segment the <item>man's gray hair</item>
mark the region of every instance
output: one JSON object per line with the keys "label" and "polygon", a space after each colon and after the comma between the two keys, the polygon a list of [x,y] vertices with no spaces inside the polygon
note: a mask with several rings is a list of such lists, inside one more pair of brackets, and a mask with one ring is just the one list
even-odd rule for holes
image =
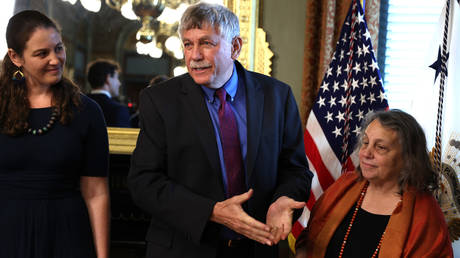
{"label": "man's gray hair", "polygon": [[179,27],[179,33],[182,39],[183,33],[187,30],[196,28],[201,29],[209,25],[215,28],[218,33],[230,42],[234,38],[240,34],[239,24],[238,17],[232,12],[227,8],[221,5],[217,4],[213,4],[201,2],[194,5],[189,6],[186,10],[182,16]]}

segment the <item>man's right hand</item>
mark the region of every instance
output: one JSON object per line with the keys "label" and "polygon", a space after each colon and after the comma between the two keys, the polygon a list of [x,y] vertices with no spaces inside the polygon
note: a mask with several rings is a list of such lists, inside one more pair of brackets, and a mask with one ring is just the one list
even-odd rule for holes
{"label": "man's right hand", "polygon": [[245,202],[252,196],[253,191],[251,188],[249,191],[240,195],[233,196],[233,197],[221,202],[217,202],[214,207],[210,219],[212,221],[223,225],[238,233],[263,244],[272,245],[274,237],[271,232],[271,228],[267,225],[252,218],[243,210],[242,205]]}

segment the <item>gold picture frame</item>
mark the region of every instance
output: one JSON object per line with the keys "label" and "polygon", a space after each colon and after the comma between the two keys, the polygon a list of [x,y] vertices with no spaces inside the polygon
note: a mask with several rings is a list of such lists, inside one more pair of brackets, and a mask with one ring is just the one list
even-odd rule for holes
{"label": "gold picture frame", "polygon": [[[243,40],[243,47],[238,60],[242,63],[245,68],[263,74],[270,75],[271,71],[271,59],[273,56],[273,52],[269,49],[269,44],[266,40],[266,34],[264,30],[258,27],[258,20],[259,0],[224,0],[224,5],[234,12],[239,17],[240,25],[240,35]],[[139,133],[139,129],[133,128],[126,128],[108,127],[109,147],[110,154],[122,154],[131,155],[136,145],[137,138]]]}

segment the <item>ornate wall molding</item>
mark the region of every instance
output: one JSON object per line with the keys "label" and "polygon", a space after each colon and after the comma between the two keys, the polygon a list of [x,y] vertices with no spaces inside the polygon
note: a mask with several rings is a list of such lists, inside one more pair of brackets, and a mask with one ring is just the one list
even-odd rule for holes
{"label": "ornate wall molding", "polygon": [[139,128],[127,128],[107,127],[109,142],[109,150],[110,154],[124,154],[131,155],[136,145],[137,139],[139,132]]}
{"label": "ornate wall molding", "polygon": [[243,47],[239,58],[238,59],[243,65],[247,69],[263,74],[270,75],[271,71],[271,58],[273,57],[273,53],[269,48],[269,44],[266,40],[266,34],[264,30],[258,27],[258,20],[259,0],[224,0],[224,4],[239,17],[240,25],[240,35],[243,40]]}

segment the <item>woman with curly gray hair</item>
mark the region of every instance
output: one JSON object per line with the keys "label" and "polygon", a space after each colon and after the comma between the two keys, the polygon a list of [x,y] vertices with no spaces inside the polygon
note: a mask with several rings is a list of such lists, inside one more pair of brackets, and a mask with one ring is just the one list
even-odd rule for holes
{"label": "woman with curly gray hair", "polygon": [[344,173],[321,197],[314,205],[307,228],[302,232],[296,243],[297,257],[449,257],[453,257],[452,249],[443,215],[432,193],[437,187],[437,173],[433,170],[427,151],[425,135],[421,127],[413,117],[399,109],[368,114],[362,126],[359,145],[359,165],[356,171]]}

